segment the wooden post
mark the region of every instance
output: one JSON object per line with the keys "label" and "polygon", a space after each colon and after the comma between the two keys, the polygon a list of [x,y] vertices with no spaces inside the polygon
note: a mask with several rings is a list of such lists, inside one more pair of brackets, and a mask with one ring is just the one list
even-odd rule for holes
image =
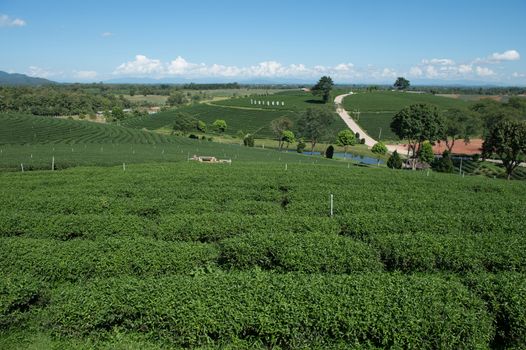
{"label": "wooden post", "polygon": [[22,163],[21,164],[21,168],[22,174],[24,171],[24,167]]}

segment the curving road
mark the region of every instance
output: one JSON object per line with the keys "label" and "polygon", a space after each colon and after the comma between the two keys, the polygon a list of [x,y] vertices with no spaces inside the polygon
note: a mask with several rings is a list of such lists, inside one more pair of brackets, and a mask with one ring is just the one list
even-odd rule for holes
{"label": "curving road", "polygon": [[361,138],[365,138],[365,145],[369,147],[374,146],[377,142],[362,129],[354,120],[342,106],[342,102],[345,97],[352,95],[352,92],[347,94],[343,94],[336,97],[334,101],[336,105],[336,111],[349,128],[355,133],[359,133]]}

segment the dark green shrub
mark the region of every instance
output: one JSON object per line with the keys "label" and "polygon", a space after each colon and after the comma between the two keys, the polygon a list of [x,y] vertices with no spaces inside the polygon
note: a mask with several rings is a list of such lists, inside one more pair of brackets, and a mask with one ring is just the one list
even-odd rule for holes
{"label": "dark green shrub", "polygon": [[452,173],[454,169],[453,164],[450,153],[447,149],[443,153],[441,158],[436,158],[432,161],[431,165],[433,170],[440,172]]}
{"label": "dark green shrub", "polygon": [[220,243],[221,255],[221,263],[227,267],[244,269],[258,266],[264,269],[276,270],[281,272],[298,271],[306,272],[347,273],[362,271],[381,271],[383,267],[375,251],[362,242],[356,241],[352,239],[332,234],[306,233],[299,234],[289,233],[259,233],[255,234],[244,235],[225,240]]}
{"label": "dark green shrub", "polygon": [[496,328],[496,334],[491,344],[492,348],[515,348],[519,349],[526,348],[526,275],[522,273],[507,272],[495,274],[476,274],[470,275],[465,278],[465,284],[486,302],[489,312],[493,315]]}
{"label": "dark green shrub", "polygon": [[334,147],[331,145],[329,145],[326,150],[325,153],[325,157],[329,159],[332,159],[333,157],[334,151]]}
{"label": "dark green shrub", "polygon": [[317,347],[329,348],[337,344],[341,347],[409,348],[430,349],[487,348],[494,331],[483,302],[471,294],[461,283],[432,276],[423,277],[381,273],[349,276],[282,274],[254,272],[246,273],[238,272],[157,278],[135,279],[130,277],[99,280],[80,286],[65,286],[53,295],[47,326],[56,334],[68,336],[79,336],[98,333],[102,337],[105,331],[117,327],[124,331],[151,334],[157,339],[171,340],[174,346],[195,347],[206,345],[224,346],[237,341],[251,341],[254,347],[307,348]]}
{"label": "dark green shrub", "polygon": [[403,162],[399,155],[397,151],[395,150],[389,158],[387,162],[387,166],[392,169],[401,169],[402,167]]}

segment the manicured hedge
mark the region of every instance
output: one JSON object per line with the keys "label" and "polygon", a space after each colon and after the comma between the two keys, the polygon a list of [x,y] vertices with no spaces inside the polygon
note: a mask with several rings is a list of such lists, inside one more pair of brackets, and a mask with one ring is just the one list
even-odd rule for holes
{"label": "manicured hedge", "polygon": [[465,282],[468,287],[476,292],[487,304],[489,312],[493,315],[496,328],[496,335],[492,343],[492,348],[511,348],[522,349],[526,348],[526,274],[522,273],[506,272],[495,274],[482,274],[470,275],[465,278]]}
{"label": "manicured hedge", "polygon": [[420,233],[422,234],[395,234],[375,235],[370,238],[370,242],[380,253],[383,262],[388,270],[399,270],[407,272],[423,271],[421,272],[450,271],[459,273],[488,271],[492,272],[503,271],[519,271],[526,272],[526,236],[515,234],[468,234],[464,235],[454,234],[447,234],[441,235]]}
{"label": "manicured hedge", "polygon": [[227,344],[241,340],[250,341],[255,346],[294,348],[329,347],[336,344],[359,347],[434,349],[487,348],[494,331],[491,320],[482,301],[472,295],[461,283],[432,276],[420,277],[385,273],[347,276],[282,274],[255,272],[239,273],[225,273],[145,279],[123,278],[95,280],[84,285],[68,285],[55,292],[49,312],[49,326],[55,334],[66,336],[102,336],[105,331],[115,329],[149,334],[158,339],[170,339],[175,346],[193,347],[201,345]]}
{"label": "manicured hedge", "polygon": [[239,236],[220,242],[221,252],[221,263],[226,267],[243,269],[258,266],[262,268],[284,272],[294,271],[332,273],[347,273],[369,271],[381,271],[383,267],[376,252],[365,243],[333,234],[319,233],[258,233]]}
{"label": "manicured hedge", "polygon": [[18,273],[22,272],[32,274],[37,279],[52,281],[73,281],[96,277],[123,275],[133,275],[138,276],[147,275],[184,274],[215,265],[218,254],[217,248],[210,244],[178,242],[166,242],[143,238],[129,239],[109,239],[93,241],[85,240],[74,240],[63,242],[54,240],[22,238],[17,237],[0,239],[0,264],[4,270],[13,273]]}
{"label": "manicured hedge", "polygon": [[[20,273],[12,274],[7,274],[3,272],[0,279],[0,331],[17,325],[28,317],[33,308],[36,308],[45,303],[46,296],[44,292],[44,287],[43,283],[29,275]],[[2,262],[2,271],[5,265]]]}

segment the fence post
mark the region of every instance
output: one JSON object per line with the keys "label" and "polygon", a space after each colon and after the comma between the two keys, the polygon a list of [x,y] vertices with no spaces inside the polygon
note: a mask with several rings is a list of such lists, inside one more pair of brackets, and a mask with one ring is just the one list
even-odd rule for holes
{"label": "fence post", "polygon": [[332,218],[333,214],[333,194],[330,194],[330,215]]}

